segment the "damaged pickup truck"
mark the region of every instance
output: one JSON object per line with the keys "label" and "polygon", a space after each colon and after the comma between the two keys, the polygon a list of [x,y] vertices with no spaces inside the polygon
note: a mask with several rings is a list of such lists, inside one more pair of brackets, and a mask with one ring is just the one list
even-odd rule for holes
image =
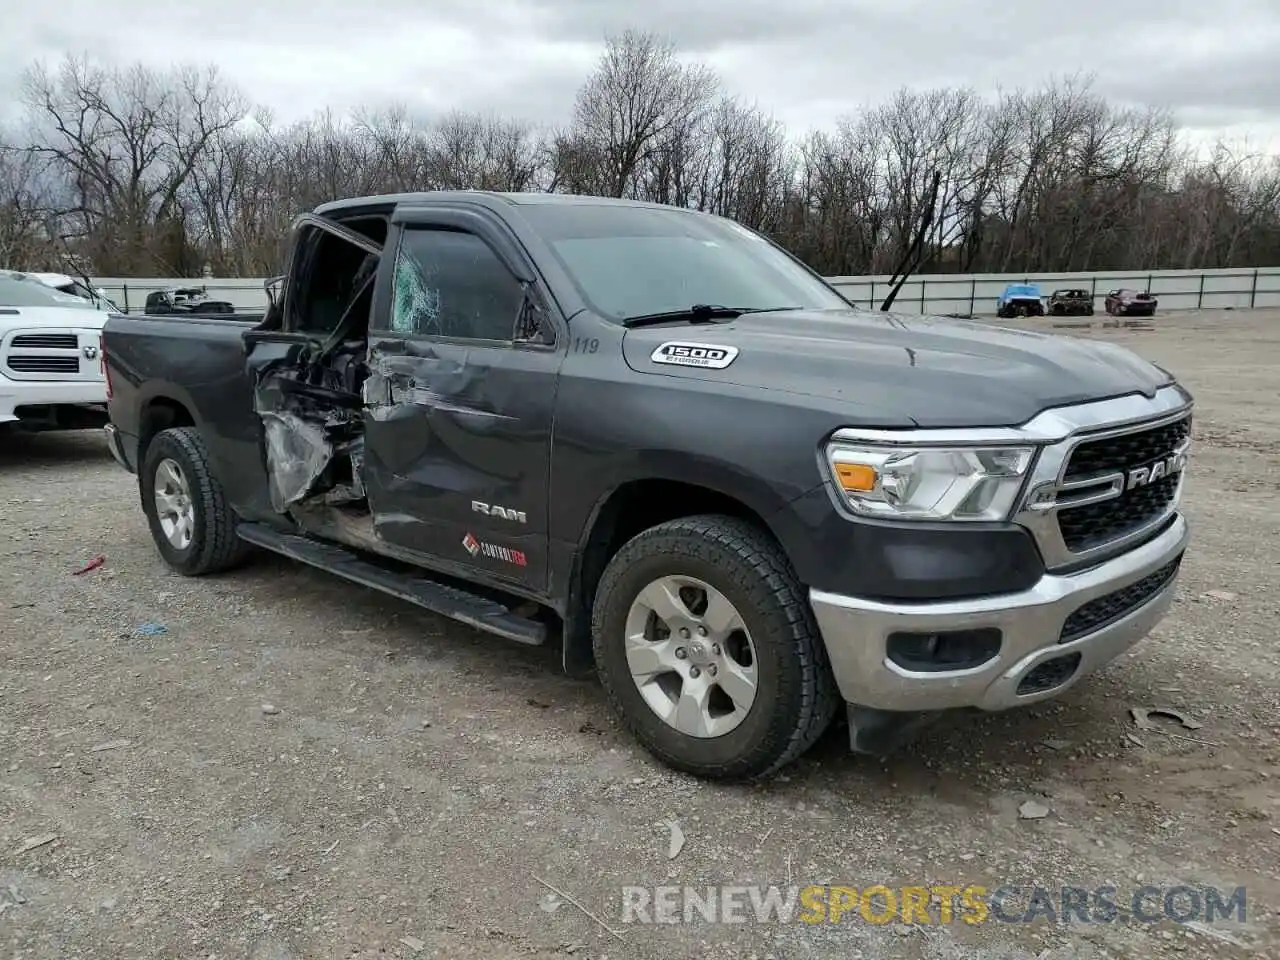
{"label": "damaged pickup truck", "polygon": [[559,643],[569,673],[596,672],[611,703],[645,748],[673,767],[715,779],[763,777],[805,752],[843,709],[855,751],[885,753],[922,718],[965,707],[996,711],[1055,697],[1138,642],[1168,610],[1189,532],[1180,507],[1193,400],[1169,373],[1116,346],[969,323],[857,310],[803,264],[760,235],[726,219],[662,205],[559,195],[503,195],[469,191],[333,201],[298,219],[289,269],[262,322],[113,315],[104,334],[113,455],[139,478],[140,499],[159,553],[175,570],[194,576],[233,567],[252,545],[277,552],[505,638],[527,644]]}

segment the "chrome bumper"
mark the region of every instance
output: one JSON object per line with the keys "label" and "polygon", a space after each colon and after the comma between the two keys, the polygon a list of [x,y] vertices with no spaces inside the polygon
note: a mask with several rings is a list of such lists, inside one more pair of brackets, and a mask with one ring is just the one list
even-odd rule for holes
{"label": "chrome bumper", "polygon": [[[1122,555],[1076,573],[1044,576],[1026,592],[984,598],[930,603],[882,603],[812,590],[809,597],[842,695],[849,704],[894,711],[931,711],[961,707],[1000,710],[1058,696],[1080,679],[1117,657],[1148,634],[1172,604],[1177,576],[1119,619],[1069,642],[1058,642],[1066,620],[1084,605],[1133,584],[1179,558],[1188,543],[1190,527],[1179,513],[1170,527],[1154,539]],[[889,635],[897,631],[928,633],[982,628],[997,628],[1002,634],[998,655],[979,666],[967,669],[935,672],[911,671],[890,660],[886,653]],[[1079,653],[1075,671],[1051,688],[1020,694],[1017,689],[1027,674],[1047,661]]]}
{"label": "chrome bumper", "polygon": [[108,447],[113,457],[120,466],[129,472],[133,472],[124,453],[120,431],[112,424],[108,424],[103,428]]}

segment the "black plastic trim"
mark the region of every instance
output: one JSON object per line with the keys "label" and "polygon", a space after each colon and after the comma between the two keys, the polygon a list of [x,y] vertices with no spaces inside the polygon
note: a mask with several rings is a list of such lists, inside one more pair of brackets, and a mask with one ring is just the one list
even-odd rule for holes
{"label": "black plastic trim", "polygon": [[828,491],[824,485],[811,491],[771,518],[770,525],[782,541],[802,582],[814,589],[861,598],[901,602],[949,600],[1019,592],[1029,589],[1045,574],[1045,566],[1030,532],[1013,523],[925,523],[851,519],[833,510]]}

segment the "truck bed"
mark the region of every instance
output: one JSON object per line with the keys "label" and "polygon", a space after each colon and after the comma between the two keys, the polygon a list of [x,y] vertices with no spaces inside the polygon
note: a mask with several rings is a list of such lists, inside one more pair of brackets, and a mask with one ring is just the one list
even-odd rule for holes
{"label": "truck bed", "polygon": [[212,317],[114,314],[103,328],[103,343],[112,394],[108,402],[109,419],[120,435],[120,446],[126,468],[137,471],[140,457],[139,439],[154,431],[156,418],[199,426],[221,477],[227,485],[243,483],[250,488],[266,484],[261,474],[261,428],[254,413],[252,388],[246,369],[243,334],[259,325],[262,314],[241,314]]}
{"label": "truck bed", "polygon": [[159,320],[179,321],[186,320],[212,320],[245,323],[254,326],[262,322],[265,316],[265,312],[259,311],[239,311],[232,313],[203,313],[197,312],[160,314],[162,313],[145,313],[140,310],[127,313],[131,317]]}

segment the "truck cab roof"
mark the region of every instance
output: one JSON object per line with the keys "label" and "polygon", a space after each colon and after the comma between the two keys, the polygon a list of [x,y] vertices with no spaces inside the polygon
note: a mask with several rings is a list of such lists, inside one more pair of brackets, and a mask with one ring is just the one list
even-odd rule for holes
{"label": "truck cab roof", "polygon": [[1032,284],[1008,284],[1003,292],[1006,297],[1039,297],[1041,292],[1039,286]]}
{"label": "truck cab roof", "polygon": [[319,205],[313,211],[317,216],[332,217],[374,209],[384,209],[446,201],[472,200],[489,206],[501,203],[512,205],[551,205],[641,207],[680,212],[682,208],[645,201],[558,193],[534,192],[500,192],[473,190],[423,191],[339,199]]}

